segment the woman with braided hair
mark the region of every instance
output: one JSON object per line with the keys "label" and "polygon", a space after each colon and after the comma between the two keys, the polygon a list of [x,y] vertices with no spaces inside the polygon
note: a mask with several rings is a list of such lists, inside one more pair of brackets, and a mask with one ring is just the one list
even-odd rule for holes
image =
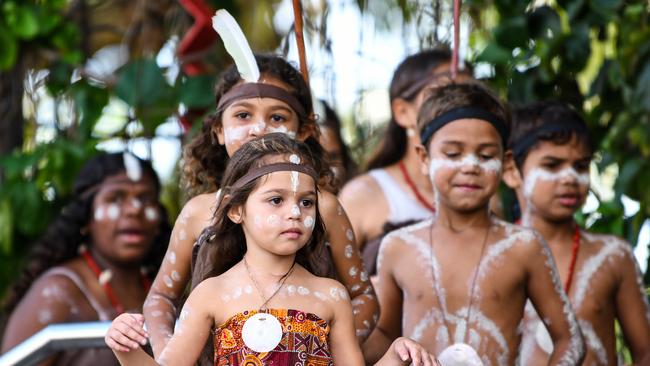
{"label": "woman with braided hair", "polygon": [[[165,212],[158,199],[161,184],[150,164],[128,153],[102,153],[88,161],[78,175],[73,188],[73,198],[33,246],[21,275],[12,288],[5,302],[4,312],[11,313],[3,338],[2,352],[5,352],[48,325],[54,323],[100,321],[111,320],[124,311],[140,311],[151,282],[162,260],[165,250],[164,246],[157,244],[167,242],[171,230]],[[109,350],[87,349],[59,353],[46,360],[42,365],[113,365],[117,362]]]}

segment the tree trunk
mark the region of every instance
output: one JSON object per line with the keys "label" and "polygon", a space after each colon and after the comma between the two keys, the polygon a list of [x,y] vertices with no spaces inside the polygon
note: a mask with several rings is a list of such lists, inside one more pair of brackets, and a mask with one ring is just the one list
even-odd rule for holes
{"label": "tree trunk", "polygon": [[10,153],[16,148],[21,148],[23,141],[23,124],[22,101],[24,90],[24,68],[23,61],[19,56],[15,66],[11,69],[0,73],[0,157]]}

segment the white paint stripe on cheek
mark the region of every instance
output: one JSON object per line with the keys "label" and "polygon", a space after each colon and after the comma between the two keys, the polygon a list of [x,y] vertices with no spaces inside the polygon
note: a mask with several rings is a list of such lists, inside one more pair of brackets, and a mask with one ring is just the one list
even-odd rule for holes
{"label": "white paint stripe on cheek", "polygon": [[232,144],[240,141],[244,139],[248,135],[250,130],[250,126],[238,126],[236,127],[230,127],[224,128],[224,138],[227,144]]}
{"label": "white paint stripe on cheek", "polygon": [[313,227],[314,225],[314,220],[312,216],[307,216],[304,221],[304,226],[309,229]]}
{"label": "white paint stripe on cheek", "polygon": [[525,176],[523,189],[524,197],[531,198],[538,180],[549,181],[559,181],[566,178],[573,178],[580,186],[587,186],[590,182],[589,173],[579,173],[571,167],[555,172],[550,172],[547,170],[540,168],[534,168]]}

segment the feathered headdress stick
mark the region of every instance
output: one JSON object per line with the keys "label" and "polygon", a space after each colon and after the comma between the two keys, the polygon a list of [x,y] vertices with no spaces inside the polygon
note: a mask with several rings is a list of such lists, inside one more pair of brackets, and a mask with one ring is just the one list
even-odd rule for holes
{"label": "feathered headdress stick", "polygon": [[309,87],[309,76],[306,58],[305,47],[303,32],[302,12],[302,8],[300,0],[293,0],[293,4],[294,20],[296,40],[299,54],[300,64],[300,69],[304,79]]}
{"label": "feathered headdress stick", "polygon": [[256,61],[252,51],[241,29],[235,19],[225,10],[221,9],[216,12],[212,19],[213,27],[220,36],[228,53],[231,55],[238,71],[243,79],[247,82],[257,82],[260,77],[260,72]]}

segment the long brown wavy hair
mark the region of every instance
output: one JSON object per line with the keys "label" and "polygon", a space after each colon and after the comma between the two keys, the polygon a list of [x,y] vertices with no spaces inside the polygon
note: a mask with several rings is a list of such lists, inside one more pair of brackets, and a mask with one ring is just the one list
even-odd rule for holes
{"label": "long brown wavy hair", "polygon": [[[224,173],[221,191],[221,199],[215,212],[214,224],[208,227],[201,237],[204,242],[199,243],[200,247],[192,277],[192,288],[196,287],[199,283],[208,278],[220,275],[241,261],[246,251],[246,241],[241,224],[237,224],[231,221],[227,214],[232,208],[243,206],[251,193],[259,186],[260,177],[236,189],[231,188],[233,184],[252,169],[266,165],[269,157],[274,156],[287,156],[294,154],[299,156],[303,164],[313,167],[318,173],[327,168],[318,155],[314,154],[305,143],[292,139],[282,133],[271,133],[245,143],[231,158]],[[296,262],[315,275],[322,276],[328,274],[328,269],[321,257],[324,250],[325,228],[316,203],[316,214],[315,225],[309,242],[296,253]]]}
{"label": "long brown wavy hair", "polygon": [[[221,127],[223,111],[218,110],[206,118],[201,130],[195,138],[189,142],[184,151],[182,174],[183,186],[191,197],[203,193],[216,191],[220,187],[229,158],[225,146],[219,144],[214,135],[215,127]],[[255,55],[261,75],[280,80],[289,86],[289,90],[298,100],[306,112],[307,117],[300,117],[299,124],[299,131],[314,131],[305,141],[314,154],[320,156],[320,159],[326,159],[322,148],[318,141],[319,131],[313,111],[311,92],[303,77],[296,68],[280,56],[270,55]],[[242,80],[234,64],[220,75],[215,94],[217,106],[222,96]],[[322,182],[326,188],[333,184],[333,176],[329,175],[327,181]]]}

